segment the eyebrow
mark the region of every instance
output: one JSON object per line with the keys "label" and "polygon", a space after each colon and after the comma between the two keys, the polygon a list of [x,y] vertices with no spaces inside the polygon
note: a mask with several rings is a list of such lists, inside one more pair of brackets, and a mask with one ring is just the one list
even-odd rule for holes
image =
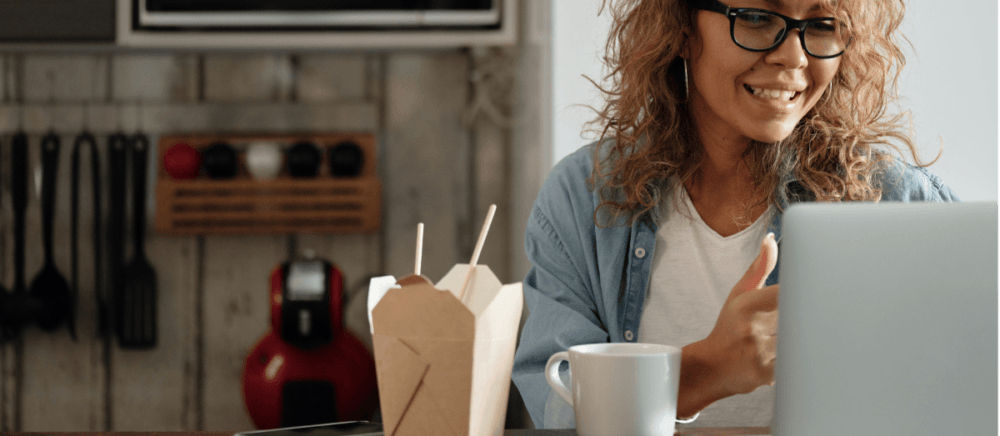
{"label": "eyebrow", "polygon": [[[777,9],[782,9],[786,6],[784,0],[762,0],[772,8]],[[817,3],[810,8],[807,12],[812,12],[821,10],[822,8],[821,4]]]}

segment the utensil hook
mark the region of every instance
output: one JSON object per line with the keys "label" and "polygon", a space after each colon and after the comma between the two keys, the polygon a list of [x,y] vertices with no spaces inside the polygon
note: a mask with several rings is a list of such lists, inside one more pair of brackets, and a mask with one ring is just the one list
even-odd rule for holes
{"label": "utensil hook", "polygon": [[144,124],[143,119],[143,99],[137,100],[136,119],[136,133],[140,133],[144,130],[143,125]]}
{"label": "utensil hook", "polygon": [[89,124],[89,117],[90,115],[89,110],[90,100],[84,100],[82,104],[82,132],[88,132],[90,127]]}
{"label": "utensil hook", "polygon": [[48,129],[50,132],[54,131],[55,107],[55,75],[54,71],[50,70],[46,72],[48,82],[48,121]]}
{"label": "utensil hook", "polygon": [[124,133],[123,124],[123,114],[122,116],[123,110],[122,103],[118,102],[120,103],[116,103],[116,127],[117,127],[116,131],[120,133]]}

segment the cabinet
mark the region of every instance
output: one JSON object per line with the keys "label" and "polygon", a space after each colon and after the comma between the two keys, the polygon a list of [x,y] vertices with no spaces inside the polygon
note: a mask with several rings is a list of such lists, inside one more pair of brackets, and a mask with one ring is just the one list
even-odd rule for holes
{"label": "cabinet", "polygon": [[0,5],[0,43],[8,44],[27,43],[68,43],[113,44],[115,40],[115,0],[1,0]]}

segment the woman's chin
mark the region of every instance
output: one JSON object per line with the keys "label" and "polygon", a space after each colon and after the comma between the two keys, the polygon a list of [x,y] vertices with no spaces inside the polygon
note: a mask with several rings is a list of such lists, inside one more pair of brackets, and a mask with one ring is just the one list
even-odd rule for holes
{"label": "woman's chin", "polygon": [[756,141],[766,143],[773,143],[782,141],[789,137],[792,133],[794,129],[794,125],[792,126],[776,126],[773,128],[759,130],[746,136]]}

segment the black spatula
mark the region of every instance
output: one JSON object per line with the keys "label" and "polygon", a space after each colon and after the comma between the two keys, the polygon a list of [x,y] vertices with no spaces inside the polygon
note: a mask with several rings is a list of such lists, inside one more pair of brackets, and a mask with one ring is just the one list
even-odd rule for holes
{"label": "black spatula", "polygon": [[120,321],[119,344],[122,348],[142,349],[155,347],[157,340],[157,320],[156,316],[157,296],[157,280],[155,271],[146,259],[144,251],[146,174],[146,167],[149,145],[149,139],[144,134],[137,134],[130,142],[132,158],[134,254],[132,258],[125,268],[120,313],[122,317]]}
{"label": "black spatula", "polygon": [[109,210],[107,232],[107,258],[108,262],[107,281],[108,290],[106,327],[109,337],[113,331],[115,335],[120,336],[122,315],[121,311],[122,287],[124,283],[126,218],[127,150],[128,137],[121,133],[116,133],[108,136],[109,189]]}

